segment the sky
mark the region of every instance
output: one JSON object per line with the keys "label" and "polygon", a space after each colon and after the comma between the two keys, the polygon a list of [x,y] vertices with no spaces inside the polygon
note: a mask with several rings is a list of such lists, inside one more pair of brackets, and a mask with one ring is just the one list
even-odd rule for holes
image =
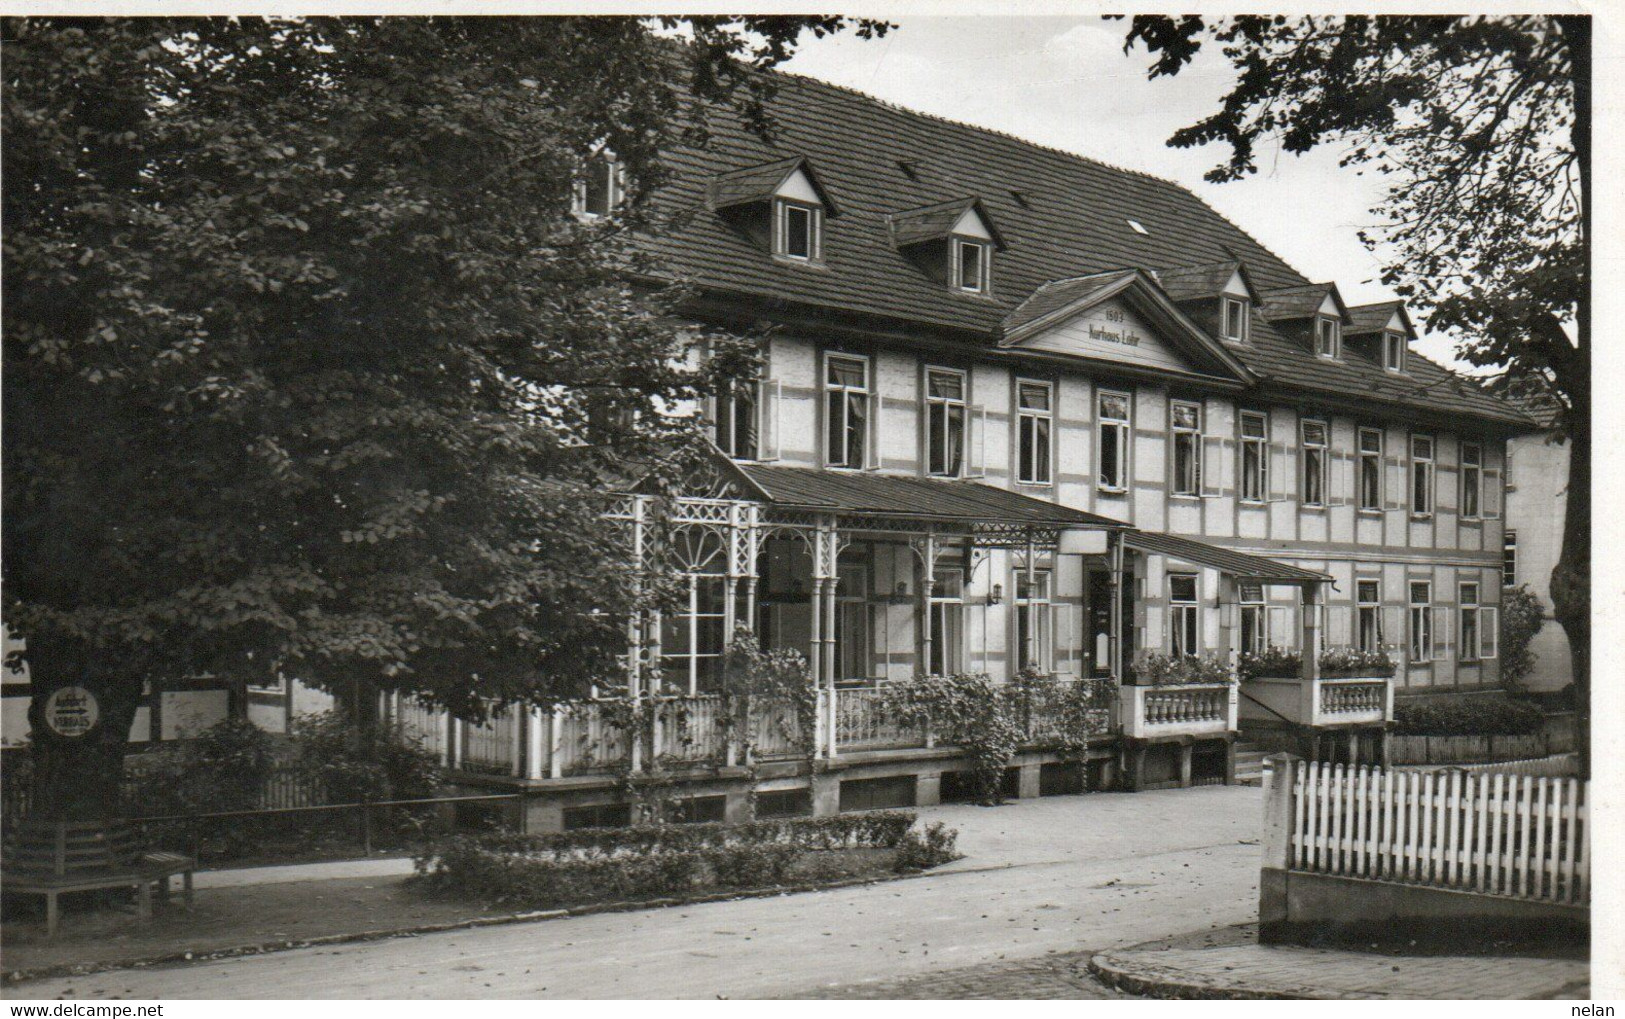
{"label": "sky", "polygon": [[[1341,150],[1331,145],[1300,156],[1261,150],[1258,173],[1242,181],[1213,185],[1201,177],[1229,154],[1224,145],[1178,150],[1165,144],[1174,131],[1214,111],[1231,83],[1230,65],[1217,53],[1206,53],[1175,77],[1148,81],[1146,51],[1121,52],[1127,22],[1108,22],[1098,17],[890,17],[897,27],[881,40],[861,40],[849,32],[819,40],[807,38],[784,69],[853,88],[902,106],[1001,131],[1018,137],[1175,181],[1191,190],[1312,279],[1336,282],[1349,305],[1395,298],[1380,282],[1381,263],[1358,239],[1357,230],[1376,221],[1369,211],[1383,196],[1381,178],[1337,166]],[[1451,338],[1426,335],[1415,346],[1433,359],[1453,362]]]}

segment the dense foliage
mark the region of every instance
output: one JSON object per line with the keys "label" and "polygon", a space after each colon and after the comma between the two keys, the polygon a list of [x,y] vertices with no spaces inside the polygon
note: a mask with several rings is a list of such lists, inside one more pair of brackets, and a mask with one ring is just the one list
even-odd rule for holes
{"label": "dense foliage", "polygon": [[1591,251],[1592,20],[1591,16],[1245,16],[1233,18],[1135,16],[1124,49],[1143,44],[1152,55],[1151,77],[1178,74],[1209,42],[1218,46],[1235,75],[1216,112],[1174,133],[1170,145],[1225,144],[1230,156],[1208,175],[1219,182],[1256,172],[1260,145],[1274,140],[1289,154],[1328,144],[1341,146],[1343,164],[1379,171],[1390,186],[1375,212],[1380,226],[1362,235],[1385,265],[1381,280],[1426,314],[1428,326],[1455,334],[1458,355],[1477,367],[1499,369],[1498,388],[1514,396],[1537,397],[1558,409],[1557,428],[1571,449],[1562,550],[1550,582],[1554,614],[1568,635],[1574,665],[1583,761],[1589,699],[1590,627]]}
{"label": "dense foliage", "polygon": [[1499,652],[1502,683],[1512,689],[1521,689],[1523,679],[1531,673],[1538,656],[1532,649],[1533,641],[1545,624],[1545,611],[1538,597],[1524,584],[1516,588],[1503,590],[1501,603]]}
{"label": "dense foliage", "polygon": [[1199,655],[1175,655],[1143,649],[1134,659],[1132,670],[1137,684],[1152,686],[1233,683],[1236,678],[1226,657],[1218,652],[1210,652]]}
{"label": "dense foliage", "polygon": [[[68,682],[93,688],[106,724],[68,749],[49,737],[36,741],[44,798],[58,811],[94,815],[107,797],[96,776],[116,773],[136,699],[148,678],[203,674],[260,680],[284,669],[367,710],[378,687],[407,689],[470,718],[503,701],[549,702],[619,678],[628,616],[664,592],[655,582],[633,583],[624,536],[601,519],[603,481],[636,467],[656,489],[684,467],[674,445],[692,425],[669,415],[751,363],[753,347],[734,335],[690,327],[671,314],[684,293],[661,286],[629,237],[661,227],[646,197],[662,181],[661,150],[704,141],[706,106],[738,100],[759,112],[762,80],[743,71],[785,58],[802,30],[837,31],[843,18],[666,18],[693,41],[680,46],[633,18],[10,19],[4,22],[4,166],[4,615],[27,640],[37,701]],[[587,221],[570,213],[582,161],[604,148],[614,154],[627,196],[617,215]],[[686,355],[703,342],[717,355],[700,368]]]}
{"label": "dense foliage", "polygon": [[1449,736],[1528,735],[1540,732],[1544,717],[1539,709],[1527,703],[1491,696],[1467,696],[1446,698],[1400,698],[1395,703],[1396,732],[1401,735]]}

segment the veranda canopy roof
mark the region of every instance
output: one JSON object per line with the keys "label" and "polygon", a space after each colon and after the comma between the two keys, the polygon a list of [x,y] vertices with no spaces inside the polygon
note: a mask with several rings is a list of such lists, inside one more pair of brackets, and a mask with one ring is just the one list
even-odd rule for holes
{"label": "veranda canopy roof", "polygon": [[1303,569],[1260,556],[1240,552],[1188,538],[1146,531],[1128,531],[1123,538],[1127,546],[1141,551],[1162,554],[1191,563],[1213,567],[1240,579],[1299,586],[1330,582],[1332,578],[1327,574]]}
{"label": "veranda canopy roof", "polygon": [[789,509],[917,519],[922,521],[991,522],[1047,528],[1127,529],[1128,525],[1120,521],[972,481],[921,478],[809,468],[744,464],[739,467],[752,482],[766,493],[773,505]]}

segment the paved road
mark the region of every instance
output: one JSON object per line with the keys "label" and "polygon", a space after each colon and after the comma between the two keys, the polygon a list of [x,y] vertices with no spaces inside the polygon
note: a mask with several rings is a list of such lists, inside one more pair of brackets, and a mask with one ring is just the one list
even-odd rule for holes
{"label": "paved road", "polygon": [[958,827],[967,858],[929,875],[859,888],[496,927],[159,969],[132,970],[26,984],[10,990],[8,997],[137,998],[753,998],[813,994],[940,976],[983,964],[1038,959],[1048,954],[1120,948],[1175,933],[1246,922],[1255,912],[1261,791],[1253,787],[1209,787],[1128,795],[1104,794],[1023,801],[998,808],[942,807],[920,812]]}

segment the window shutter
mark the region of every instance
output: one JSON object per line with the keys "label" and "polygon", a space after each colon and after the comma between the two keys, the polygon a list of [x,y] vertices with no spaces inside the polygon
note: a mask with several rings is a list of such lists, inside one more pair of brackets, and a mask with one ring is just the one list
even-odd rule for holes
{"label": "window shutter", "polygon": [[1326,628],[1323,634],[1323,641],[1326,646],[1345,646],[1353,643],[1351,634],[1352,620],[1352,607],[1347,605],[1326,606],[1328,614]]}
{"label": "window shutter", "polygon": [[1402,510],[1406,509],[1407,485],[1405,465],[1398,457],[1385,457],[1386,482],[1383,494],[1383,505],[1385,510]]}
{"label": "window shutter", "polygon": [[987,410],[985,406],[974,406],[966,418],[966,468],[965,477],[970,478],[981,478],[986,476],[986,418]]}
{"label": "window shutter", "polygon": [[1267,624],[1270,644],[1285,647],[1295,647],[1297,642],[1290,625],[1289,610],[1284,606],[1270,606],[1267,610]]}
{"label": "window shutter", "polygon": [[1484,659],[1494,659],[1498,657],[1498,644],[1499,638],[1497,606],[1482,606],[1480,610],[1479,629],[1479,658]]}
{"label": "window shutter", "polygon": [[877,393],[871,393],[868,400],[870,413],[869,426],[866,437],[866,445],[864,470],[878,470],[881,464],[881,447],[880,438],[882,418],[884,410],[884,399]]}
{"label": "window shutter", "polygon": [[781,437],[782,382],[776,378],[762,383],[761,388],[762,397],[758,406],[758,437],[760,459],[764,461],[776,461],[782,458]]}
{"label": "window shutter", "polygon": [[1396,657],[1403,654],[1405,646],[1402,610],[1399,606],[1382,606],[1379,613],[1379,618],[1382,629],[1379,643],[1399,649]]}
{"label": "window shutter", "polygon": [[1346,454],[1328,452],[1329,486],[1329,506],[1347,506],[1353,502],[1353,482],[1352,461]]}
{"label": "window shutter", "polygon": [[1433,659],[1444,660],[1450,656],[1453,646],[1451,639],[1451,623],[1454,610],[1448,606],[1433,606]]}
{"label": "window shutter", "polygon": [[1289,463],[1286,450],[1280,445],[1272,443],[1268,445],[1269,455],[1268,475],[1269,501],[1275,502],[1284,501],[1288,498],[1288,486]]}
{"label": "window shutter", "polygon": [[1202,436],[1202,456],[1200,468],[1200,494],[1205,497],[1216,497],[1222,494],[1222,480],[1225,476],[1223,471],[1222,462],[1224,444],[1221,436]]}
{"label": "window shutter", "polygon": [[1482,473],[1481,511],[1484,519],[1499,519],[1502,515],[1502,494],[1503,488],[1502,471],[1498,469],[1485,469]]}

